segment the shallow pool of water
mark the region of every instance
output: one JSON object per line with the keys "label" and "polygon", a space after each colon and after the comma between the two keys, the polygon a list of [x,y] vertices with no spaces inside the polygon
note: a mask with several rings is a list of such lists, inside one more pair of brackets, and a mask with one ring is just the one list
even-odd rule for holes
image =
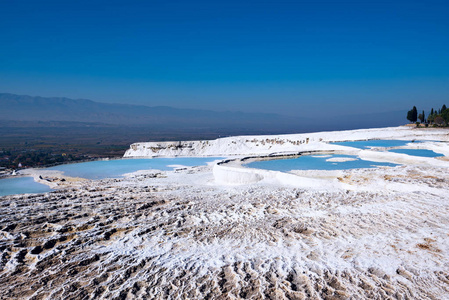
{"label": "shallow pool of water", "polygon": [[[409,141],[395,140],[394,140],[368,140],[364,141],[353,141],[337,142],[333,142],[332,144],[357,148],[362,149],[368,149],[372,147],[387,147],[385,148],[394,147],[398,147],[408,145],[406,144],[414,142],[410,140]],[[420,142],[418,141],[413,141],[416,142]]]}
{"label": "shallow pool of water", "polygon": [[38,193],[43,193],[48,192],[53,190],[46,185],[35,182],[32,177],[15,177],[13,178],[0,179],[0,196],[11,195],[15,194]]}
{"label": "shallow pool of water", "polygon": [[414,156],[427,157],[440,157],[445,155],[438,153],[437,153],[431,150],[423,149],[391,149],[393,150],[389,150],[389,152],[400,153]]}
{"label": "shallow pool of water", "polygon": [[[357,156],[345,155],[305,155],[296,158],[286,159],[280,159],[260,161],[253,162],[246,164],[247,167],[261,169],[285,172],[295,170],[340,170],[366,168],[375,168],[379,166],[397,166],[397,164],[376,162],[359,159]],[[336,159],[352,159],[349,161],[341,161],[343,162],[331,161]]]}
{"label": "shallow pool of water", "polygon": [[89,179],[119,178],[124,174],[142,170],[156,169],[159,170],[172,170],[178,165],[190,167],[205,165],[216,160],[223,159],[218,157],[179,157],[175,158],[164,158],[142,159],[129,159],[107,160],[78,163],[55,166],[47,169],[50,170],[56,170],[64,172],[64,175]]}

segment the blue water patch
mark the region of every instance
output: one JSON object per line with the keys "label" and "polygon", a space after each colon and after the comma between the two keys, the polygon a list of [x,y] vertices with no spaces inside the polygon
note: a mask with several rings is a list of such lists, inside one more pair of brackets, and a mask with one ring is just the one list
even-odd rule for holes
{"label": "blue water patch", "polygon": [[330,143],[332,144],[346,146],[362,149],[368,149],[372,147],[383,147],[387,148],[392,147],[398,147],[407,145],[408,143],[417,142],[421,142],[419,141],[415,141],[389,140],[367,140],[363,141],[356,141],[334,142]]}
{"label": "blue water patch", "polygon": [[[375,168],[379,166],[389,166],[393,167],[398,165],[397,164],[389,163],[375,162],[361,159],[356,156],[346,155],[305,155],[296,158],[286,159],[280,159],[260,161],[253,162],[246,164],[247,167],[261,169],[285,172],[295,170],[340,170],[366,168]],[[326,161],[331,158],[350,158],[355,160],[339,162]]]}
{"label": "blue water patch", "polygon": [[224,159],[219,157],[179,157],[175,158],[164,158],[142,159],[129,159],[107,160],[78,163],[55,166],[47,169],[50,170],[56,170],[64,172],[64,175],[74,177],[79,177],[89,179],[120,178],[124,174],[142,170],[156,169],[159,170],[173,170],[173,167],[168,167],[171,165],[179,165],[191,167],[205,165],[209,162],[217,160]]}
{"label": "blue water patch", "polygon": [[423,149],[391,149],[393,150],[389,150],[389,152],[400,153],[414,156],[427,157],[440,157],[445,155],[438,153],[437,153],[431,150]]}
{"label": "blue water patch", "polygon": [[0,179],[0,196],[19,194],[36,193],[43,193],[48,192],[53,190],[46,185],[35,182],[32,177],[17,177],[13,178]]}

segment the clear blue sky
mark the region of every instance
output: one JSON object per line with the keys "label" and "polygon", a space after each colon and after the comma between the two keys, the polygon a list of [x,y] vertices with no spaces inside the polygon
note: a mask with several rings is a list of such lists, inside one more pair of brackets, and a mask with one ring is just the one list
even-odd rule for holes
{"label": "clear blue sky", "polygon": [[97,101],[212,109],[217,110],[265,111],[299,116],[340,112],[353,113],[364,111],[380,112],[390,110],[410,109],[413,105],[426,110],[449,102],[449,1],[233,1],[42,1],[0,0],[0,92],[46,96],[61,96],[92,99]]}

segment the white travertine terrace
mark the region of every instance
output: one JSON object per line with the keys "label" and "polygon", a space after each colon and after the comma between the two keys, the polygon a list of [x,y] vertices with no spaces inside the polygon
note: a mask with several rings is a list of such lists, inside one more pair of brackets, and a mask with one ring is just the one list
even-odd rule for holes
{"label": "white travertine terrace", "polygon": [[368,129],[328,132],[280,135],[254,136],[241,136],[221,138],[215,140],[203,141],[154,142],[138,143],[133,143],[123,156],[133,158],[142,157],[185,156],[230,156],[234,155],[239,156],[268,155],[274,153],[284,153],[317,150],[322,150],[345,149],[342,146],[330,145],[325,142],[347,141],[377,139],[421,140],[428,140],[449,141],[449,131],[442,129],[420,129],[405,126],[401,127],[397,127],[374,129]]}
{"label": "white travertine terrace", "polygon": [[[349,152],[371,160],[403,162],[400,166],[353,170],[276,172],[244,168],[236,160],[226,164],[187,168],[175,171],[144,170],[128,174],[121,179],[85,180],[70,178],[52,181],[58,190],[50,193],[8,196],[0,197],[0,298],[9,299],[342,299],[449,299],[449,167],[447,158],[420,158],[403,154],[364,150],[326,144],[325,141],[377,138],[383,139],[426,140],[430,142],[410,144],[406,147],[421,147],[448,155],[448,131],[436,129],[422,130],[401,127],[394,128],[262,137],[234,137],[205,142],[181,143],[177,147],[159,143],[138,143],[127,153],[127,157],[176,155],[251,156],[319,150],[335,150]],[[43,177],[65,177],[61,174],[46,172]],[[27,170],[36,177],[43,170]]]}

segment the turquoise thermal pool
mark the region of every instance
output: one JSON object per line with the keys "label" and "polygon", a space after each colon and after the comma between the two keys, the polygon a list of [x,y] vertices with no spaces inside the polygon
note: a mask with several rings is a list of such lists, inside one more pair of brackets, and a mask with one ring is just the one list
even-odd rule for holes
{"label": "turquoise thermal pool", "polygon": [[13,178],[0,179],[0,196],[11,195],[16,194],[39,193],[43,193],[48,192],[53,190],[46,185],[35,182],[32,177],[15,177]]}
{"label": "turquoise thermal pool", "polygon": [[409,155],[413,156],[428,157],[440,157],[445,155],[438,153],[437,153],[431,150],[423,149],[391,149],[393,150],[389,150],[389,152],[400,153]]}
{"label": "turquoise thermal pool", "polygon": [[397,140],[367,140],[363,141],[353,141],[337,142],[333,142],[332,144],[351,147],[362,149],[368,149],[374,147],[382,147],[387,148],[394,147],[398,147],[407,145],[408,143],[417,142],[421,142],[419,141],[415,141],[407,140],[409,141]]}
{"label": "turquoise thermal pool", "polygon": [[348,155],[304,155],[296,158],[278,159],[258,161],[252,162],[244,165],[250,168],[254,168],[261,169],[286,172],[294,170],[340,170],[366,168],[375,168],[381,166],[387,166],[392,167],[397,166],[397,164],[389,163],[375,162],[361,159],[356,156]]}
{"label": "turquoise thermal pool", "polygon": [[49,170],[63,171],[65,176],[78,177],[89,179],[120,178],[125,174],[142,170],[146,170],[155,169],[164,171],[165,170],[172,170],[178,166],[184,166],[189,167],[205,165],[206,164],[223,158],[217,157],[177,157],[175,158],[163,158],[141,159],[127,159],[109,160],[95,161],[71,164],[60,165],[46,169]]}

